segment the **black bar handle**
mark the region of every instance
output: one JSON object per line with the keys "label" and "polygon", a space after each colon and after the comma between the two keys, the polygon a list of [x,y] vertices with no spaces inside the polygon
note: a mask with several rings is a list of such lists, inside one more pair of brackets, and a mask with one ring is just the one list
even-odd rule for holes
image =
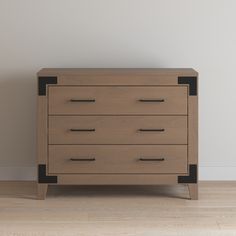
{"label": "black bar handle", "polygon": [[157,102],[162,103],[160,102],[165,102],[165,100],[163,99],[139,99],[140,102]]}
{"label": "black bar handle", "polygon": [[143,161],[163,161],[166,159],[162,158],[141,158],[138,160]]}
{"label": "black bar handle", "polygon": [[94,127],[93,129],[79,129],[71,128],[70,131],[75,132],[95,132],[95,131]]}
{"label": "black bar handle", "polygon": [[94,102],[97,100],[93,99],[70,99],[70,102]]}
{"label": "black bar handle", "polygon": [[162,128],[163,129],[139,129],[139,131],[144,132],[163,132],[166,130]]}
{"label": "black bar handle", "polygon": [[70,161],[94,161],[97,159],[93,158],[70,158]]}

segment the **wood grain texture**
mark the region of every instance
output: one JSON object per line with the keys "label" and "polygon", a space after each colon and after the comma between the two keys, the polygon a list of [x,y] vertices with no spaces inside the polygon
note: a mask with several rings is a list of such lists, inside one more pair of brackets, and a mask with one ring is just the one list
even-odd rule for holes
{"label": "wood grain texture", "polygon": [[[116,114],[120,115],[124,114],[129,115],[129,114],[152,115],[187,115],[187,99],[188,91],[187,86],[153,86],[149,87],[125,86],[80,86],[49,86],[49,114],[58,115],[90,115],[103,114],[112,115]],[[150,102],[146,99],[158,99],[162,101]],[[144,99],[141,102],[140,99]]]}
{"label": "wood grain texture", "polygon": [[73,75],[62,75],[58,76],[58,81],[60,85],[68,85],[73,86],[77,85],[82,86],[91,86],[89,85],[98,86],[108,86],[106,85],[115,86],[149,86],[166,85],[170,86],[171,85],[178,85],[175,75],[144,75],[136,74],[130,75],[132,74],[126,75],[127,74],[115,75],[109,74],[107,75],[81,75],[77,76]]}
{"label": "wood grain texture", "polygon": [[46,197],[48,186],[48,184],[37,184],[37,198],[40,200],[44,200]]}
{"label": "wood grain texture", "polygon": [[195,184],[188,184],[189,194],[191,199],[194,200],[198,200],[198,184],[197,183]]}
{"label": "wood grain texture", "polygon": [[[49,145],[49,173],[72,173],[76,174],[85,173],[117,173],[121,174],[122,173],[144,173],[148,174],[163,173],[167,174],[170,173],[187,173],[187,145],[131,145],[133,146],[127,145]],[[156,160],[161,159],[161,162]],[[149,160],[150,158],[155,160]]]}
{"label": "wood grain texture", "polygon": [[16,235],[33,236],[58,235],[83,235],[110,236],[131,235],[144,236],[148,235],[181,236],[197,235],[234,236],[236,229],[236,182],[199,182],[199,201],[189,201],[189,196],[187,186],[183,185],[173,186],[49,186],[48,195],[46,201],[36,201],[36,192],[37,184],[32,182],[0,182],[0,236]]}
{"label": "wood grain texture", "polygon": [[178,174],[59,174],[58,177],[58,184],[65,185],[160,185],[173,184],[177,184],[177,178]]}
{"label": "wood grain texture", "polygon": [[48,141],[47,137],[48,129],[47,125],[48,125],[47,103],[47,97],[45,96],[38,96],[38,98],[37,103],[38,101],[37,108],[37,162],[41,164],[46,164],[47,162],[47,149]]}
{"label": "wood grain texture", "polygon": [[[187,144],[187,116],[111,116],[49,116],[49,144]],[[140,129],[164,129],[164,131],[140,131]],[[70,131],[70,129],[91,129],[96,131]]]}
{"label": "wood grain texture", "polygon": [[69,76],[73,75],[75,76],[79,75],[79,76],[83,75],[100,76],[110,75],[114,76],[118,76],[127,75],[125,76],[140,75],[148,76],[150,75],[159,76],[163,76],[163,77],[172,75],[173,76],[197,76],[198,74],[194,69],[188,68],[43,68],[36,74],[39,76],[63,76],[61,75]]}
{"label": "wood grain texture", "polygon": [[[51,184],[106,185],[123,185],[177,184],[179,176],[183,176],[180,183],[189,183],[191,199],[197,199],[198,187],[197,183],[193,184],[196,180],[196,176],[190,176],[189,165],[194,166],[197,171],[198,159],[198,123],[197,118],[198,94],[195,89],[197,73],[194,69],[79,69],[56,69],[50,68],[41,70],[38,74],[43,82],[50,76],[56,77],[57,85],[47,84],[46,89],[46,96],[39,97],[38,110],[38,164],[45,164],[46,171],[45,176],[51,176],[48,170],[65,172],[58,174],[58,182]],[[63,153],[53,154],[53,159],[49,160],[47,150],[49,144],[64,145],[82,144],[86,145],[123,144],[132,146],[136,144],[143,145],[188,145],[188,156],[184,166],[188,166],[187,171],[180,175],[176,173],[162,173],[160,169],[155,169],[158,173],[132,174],[132,169],[129,160],[122,156],[122,162],[128,161],[127,169],[130,173],[121,174],[124,172],[114,174],[102,173],[85,174],[81,173],[77,174],[71,173],[69,169],[77,171],[75,167],[65,165]],[[133,102],[141,97],[145,98],[153,95],[164,97],[165,102],[158,108],[153,104],[138,105]],[[78,99],[78,95],[83,99],[94,96],[97,103],[85,104],[76,107],[67,103],[68,99]],[[183,157],[178,160],[172,160],[170,166],[162,169],[163,172],[178,169]],[[139,132],[138,129],[164,129],[164,132]],[[69,129],[87,129],[94,130],[94,132],[73,132]],[[109,168],[109,160],[107,156],[98,159],[107,163]],[[115,165],[115,159],[110,165]],[[67,153],[73,154],[76,150]],[[121,166],[117,169],[126,168]],[[48,116],[48,109],[51,115]],[[87,167],[82,171],[87,171]]]}
{"label": "wood grain texture", "polygon": [[[198,167],[198,96],[189,96],[188,99],[188,161],[189,165],[192,164],[196,164],[197,166]],[[189,184],[189,190],[191,198],[191,199],[196,200],[198,199],[198,184],[196,183],[194,184]],[[198,170],[199,168],[197,168],[197,180],[198,178]],[[197,88],[197,95],[198,93],[198,86]]]}
{"label": "wood grain texture", "polygon": [[198,74],[195,70],[191,69],[178,69],[144,68],[134,69],[130,68],[110,69],[99,69],[73,68],[69,69],[57,68],[46,68],[38,71],[38,76],[57,76],[59,85],[115,85],[171,85],[178,85],[177,78],[179,76],[197,76]]}

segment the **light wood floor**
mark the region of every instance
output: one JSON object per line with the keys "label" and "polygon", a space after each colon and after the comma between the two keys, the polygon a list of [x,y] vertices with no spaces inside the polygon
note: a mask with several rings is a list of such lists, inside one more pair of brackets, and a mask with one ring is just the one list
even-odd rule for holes
{"label": "light wood floor", "polygon": [[134,187],[122,186],[100,186],[95,187],[91,186],[87,187],[69,186],[53,186],[49,187],[48,195],[46,200],[36,200],[36,185],[32,182],[0,182],[0,236],[10,235],[15,236],[36,235],[54,236],[58,235],[105,236],[114,236],[118,235],[133,236],[159,236],[172,235],[185,236],[204,235],[211,236],[216,235],[231,236],[236,235],[236,182],[204,182],[200,183],[199,201],[187,200],[188,192],[186,186],[171,187],[165,186],[138,186]]}

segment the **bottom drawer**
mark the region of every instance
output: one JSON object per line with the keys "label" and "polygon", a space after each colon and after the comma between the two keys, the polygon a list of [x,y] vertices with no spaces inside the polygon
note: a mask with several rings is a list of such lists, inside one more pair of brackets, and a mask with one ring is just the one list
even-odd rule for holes
{"label": "bottom drawer", "polygon": [[85,174],[104,173],[121,174],[127,173],[136,174],[134,173],[150,174],[187,173],[187,145],[49,145],[49,173],[54,174]]}

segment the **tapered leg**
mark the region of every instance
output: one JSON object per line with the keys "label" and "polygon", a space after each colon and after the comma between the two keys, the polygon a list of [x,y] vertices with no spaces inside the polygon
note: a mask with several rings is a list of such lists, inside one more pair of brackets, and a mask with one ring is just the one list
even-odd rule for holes
{"label": "tapered leg", "polygon": [[38,184],[37,189],[38,187],[37,193],[38,191],[37,196],[39,200],[44,200],[46,197],[48,186],[48,184]]}
{"label": "tapered leg", "polygon": [[191,201],[192,200],[198,200],[198,184],[188,184],[189,193]]}

